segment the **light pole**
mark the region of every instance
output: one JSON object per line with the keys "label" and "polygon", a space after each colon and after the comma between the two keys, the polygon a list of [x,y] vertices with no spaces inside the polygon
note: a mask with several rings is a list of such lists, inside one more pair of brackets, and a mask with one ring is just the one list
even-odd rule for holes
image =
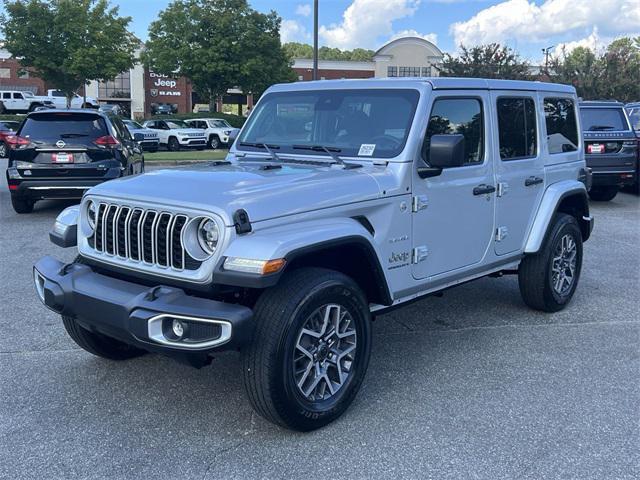
{"label": "light pole", "polygon": [[313,58],[313,80],[318,80],[318,0],[314,0],[314,35]]}
{"label": "light pole", "polygon": [[545,56],[545,72],[547,76],[549,75],[549,71],[548,67],[549,63],[549,56],[550,50],[554,48],[556,46],[554,45],[550,46],[542,49],[542,51]]}

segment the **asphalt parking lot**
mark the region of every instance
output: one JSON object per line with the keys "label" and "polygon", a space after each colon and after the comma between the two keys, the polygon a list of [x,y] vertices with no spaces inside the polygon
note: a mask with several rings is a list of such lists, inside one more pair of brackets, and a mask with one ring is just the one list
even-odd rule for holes
{"label": "asphalt parking lot", "polygon": [[640,478],[640,198],[623,193],[606,204],[591,204],[597,222],[592,239],[585,246],[585,263],[580,285],[570,307],[554,316],[530,311],[521,303],[516,278],[482,279],[376,319],[373,353],[364,387],[346,415],[330,426],[309,434],[292,433],[278,428],[254,415],[243,392],[238,354],[222,355],[201,371],[152,354],[123,364],[98,359],[79,349],[66,335],[59,318],[40,304],[32,288],[31,266],[46,253],[70,261],[75,253],[49,244],[47,235],[55,217],[68,203],[42,201],[31,215],[19,216],[12,211],[4,176],[6,161],[0,159],[0,259],[2,300],[0,304],[0,478],[225,478],[378,478],[589,479]]}

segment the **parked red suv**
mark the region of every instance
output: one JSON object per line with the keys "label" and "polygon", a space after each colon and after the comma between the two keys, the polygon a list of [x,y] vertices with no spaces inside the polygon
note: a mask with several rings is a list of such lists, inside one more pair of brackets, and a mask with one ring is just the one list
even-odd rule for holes
{"label": "parked red suv", "polygon": [[0,158],[6,158],[8,153],[6,139],[7,135],[8,136],[14,135],[20,126],[20,122],[14,121],[0,121]]}

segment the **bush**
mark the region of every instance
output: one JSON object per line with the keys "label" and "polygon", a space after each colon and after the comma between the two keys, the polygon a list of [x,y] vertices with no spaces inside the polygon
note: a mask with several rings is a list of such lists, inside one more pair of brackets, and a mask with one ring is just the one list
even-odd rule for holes
{"label": "bush", "polygon": [[2,114],[4,115],[0,115],[0,121],[4,120],[7,121],[16,121],[21,122],[25,119],[26,115],[24,114],[20,115],[12,114]]}
{"label": "bush", "polygon": [[182,120],[202,118],[218,118],[226,120],[235,128],[241,128],[243,125],[246,119],[241,116],[216,112],[201,112],[197,113],[180,114],[168,115],[158,115],[148,118],[148,120],[157,120],[162,119],[169,120],[173,119]]}

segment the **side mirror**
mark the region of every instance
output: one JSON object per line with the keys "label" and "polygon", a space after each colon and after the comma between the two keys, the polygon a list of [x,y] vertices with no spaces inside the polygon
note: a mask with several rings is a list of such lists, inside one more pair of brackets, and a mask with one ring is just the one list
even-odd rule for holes
{"label": "side mirror", "polygon": [[240,131],[241,130],[237,128],[233,128],[230,133],[229,136],[229,144],[233,144],[233,143],[236,139],[237,138]]}
{"label": "side mirror", "polygon": [[443,169],[462,166],[465,160],[465,139],[463,135],[459,134],[453,135],[433,135],[430,140],[429,158],[428,159],[429,167],[418,167],[418,175],[422,178],[427,178],[437,176],[441,174]]}

